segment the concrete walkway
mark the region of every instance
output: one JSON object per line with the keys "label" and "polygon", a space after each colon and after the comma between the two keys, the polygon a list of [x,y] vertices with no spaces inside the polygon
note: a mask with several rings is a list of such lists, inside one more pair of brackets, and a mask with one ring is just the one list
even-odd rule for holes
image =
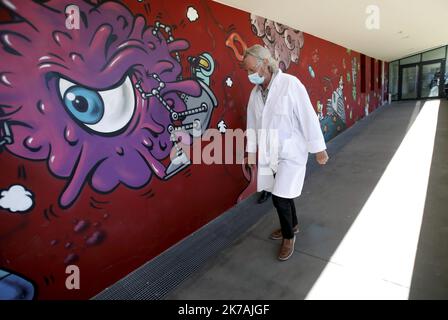
{"label": "concrete walkway", "polygon": [[[432,164],[428,161],[429,181],[404,183],[408,185],[422,186],[422,218],[416,213],[418,205],[412,205],[413,197],[409,192],[406,185],[394,189],[389,193],[395,200],[390,202],[370,199],[381,191],[376,186],[384,185],[382,176],[393,168],[389,164],[394,157],[404,138],[425,105],[424,101],[400,102],[382,107],[331,141],[328,145],[330,160],[326,167],[319,168],[310,163],[312,169],[306,180],[302,195],[295,201],[301,230],[297,238],[294,255],[287,262],[281,262],[276,259],[280,242],[267,239],[270,233],[278,224],[278,218],[273,208],[231,246],[216,256],[164,298],[173,299],[367,299],[448,299],[448,184],[448,101],[440,101]],[[407,173],[412,178],[423,166],[413,155],[411,158],[400,158],[403,165],[411,163]],[[409,208],[395,210],[396,203],[411,204]],[[364,213],[373,204],[382,204],[380,209]],[[415,243],[414,247],[403,249],[400,246]],[[428,194],[425,201],[426,183],[428,183]],[[424,141],[422,145],[427,147],[431,142]]]}

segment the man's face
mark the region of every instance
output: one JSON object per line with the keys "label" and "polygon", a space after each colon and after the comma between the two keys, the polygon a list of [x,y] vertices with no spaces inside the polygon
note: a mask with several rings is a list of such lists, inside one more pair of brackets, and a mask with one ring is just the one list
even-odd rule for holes
{"label": "man's face", "polygon": [[258,70],[260,65],[259,62],[259,60],[254,57],[250,55],[248,55],[244,60],[244,65],[243,63],[244,69],[249,73],[247,74],[252,74],[259,71]]}
{"label": "man's face", "polygon": [[253,56],[249,55],[244,59],[243,65],[244,69],[249,73],[247,74],[252,74],[258,72],[259,75],[264,77],[268,76],[268,69],[265,63],[264,62],[259,60]]}

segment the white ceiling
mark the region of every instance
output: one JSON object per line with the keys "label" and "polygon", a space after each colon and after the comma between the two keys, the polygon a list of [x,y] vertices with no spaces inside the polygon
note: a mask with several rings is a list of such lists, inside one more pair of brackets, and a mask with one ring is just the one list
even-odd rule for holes
{"label": "white ceiling", "polygon": [[[422,51],[448,44],[448,0],[213,0],[270,19],[348,48],[385,61],[390,61]],[[376,5],[379,10],[379,29],[369,30],[366,26],[366,21],[370,15],[366,12],[368,5]]]}

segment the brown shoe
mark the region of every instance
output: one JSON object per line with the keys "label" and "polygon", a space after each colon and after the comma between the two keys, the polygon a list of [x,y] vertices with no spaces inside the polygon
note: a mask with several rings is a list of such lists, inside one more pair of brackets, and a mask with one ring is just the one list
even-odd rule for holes
{"label": "brown shoe", "polygon": [[[283,239],[283,238],[282,234],[281,229],[276,229],[278,230],[273,231],[269,237],[270,239],[275,240],[279,240]],[[299,233],[299,229],[297,224],[293,229],[295,235]]]}
{"label": "brown shoe", "polygon": [[294,251],[295,237],[296,239],[295,235],[293,239],[283,239],[280,249],[278,257],[279,260],[284,261],[288,260],[292,255]]}

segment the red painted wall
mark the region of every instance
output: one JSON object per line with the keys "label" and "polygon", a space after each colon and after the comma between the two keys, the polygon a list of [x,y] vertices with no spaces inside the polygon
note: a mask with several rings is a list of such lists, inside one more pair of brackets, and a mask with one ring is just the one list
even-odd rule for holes
{"label": "red painted wall", "polygon": [[[61,204],[61,195],[72,176],[58,177],[49,169],[50,154],[44,155],[44,159],[34,159],[9,144],[0,154],[0,190],[5,191],[13,185],[20,185],[32,193],[33,206],[26,210],[14,212],[0,206],[0,269],[21,276],[32,284],[35,290],[32,296],[38,299],[87,299],[101,291],[233,206],[250,184],[241,164],[227,165],[192,165],[165,181],[154,174],[144,185],[131,188],[122,183],[112,190],[101,192],[101,188],[89,185],[88,176],[71,203]],[[242,52],[241,41],[249,46],[256,43],[264,44],[263,38],[254,35],[250,14],[210,1],[191,0],[165,1],[129,1],[122,1],[135,17],[139,14],[144,16],[148,26],[153,26],[156,20],[172,27],[174,39],[185,39],[189,45],[188,49],[179,52],[184,80],[192,78],[187,57],[196,57],[205,52],[212,56],[216,66],[208,85],[219,103],[211,115],[209,128],[218,128],[218,123],[223,119],[228,129],[245,128],[246,105],[251,87],[246,72],[240,68],[238,57],[226,43],[234,32],[242,39],[236,46],[237,52]],[[366,63],[367,93],[360,93],[359,53],[304,33],[302,48],[286,55],[299,55],[298,62],[290,61],[286,72],[295,75],[305,84],[316,110],[322,105],[321,118],[322,127],[328,140],[377,108],[381,103],[381,89],[370,92],[370,62],[368,56]],[[4,80],[0,85],[0,121],[11,121],[15,116],[8,116],[6,105],[17,108],[23,100],[11,98],[9,90],[22,79],[32,77],[33,72],[18,68],[8,80],[13,83],[11,88]],[[67,290],[65,284],[67,276],[65,269],[67,264],[77,264],[81,274],[81,290]],[[35,111],[39,86],[36,78],[36,86],[29,86],[19,94],[30,96],[22,108]],[[110,167],[107,175],[119,174],[121,169],[132,171],[133,159]],[[50,31],[29,34],[45,46],[52,41]],[[23,144],[28,137],[13,124],[12,129],[16,144]],[[1,12],[2,30],[10,28],[9,10],[3,8]],[[101,145],[89,133],[85,140],[89,147],[100,149]],[[339,102],[343,104],[345,121],[331,107],[332,96],[336,108]],[[55,1],[47,4],[63,8],[68,4],[81,4],[81,1]],[[194,7],[198,14],[198,20],[190,21],[187,17],[188,7]],[[83,75],[93,88],[99,76],[94,74],[90,77]],[[61,99],[56,99],[46,107],[63,108]],[[53,15],[42,9],[41,20],[53,19]],[[28,117],[37,131],[45,124]],[[2,51],[2,59],[15,59],[10,52]],[[8,65],[0,63],[1,73],[9,72]],[[65,116],[61,120],[76,126],[76,122]],[[56,125],[57,117],[47,121],[46,126]],[[168,158],[159,160],[165,167],[170,162]],[[114,27],[117,22],[111,14],[110,22]],[[59,156],[64,156],[72,149],[64,149]],[[27,57],[24,53],[19,57],[28,63]],[[37,64],[29,63],[31,70]],[[165,111],[153,111],[156,115]]]}

